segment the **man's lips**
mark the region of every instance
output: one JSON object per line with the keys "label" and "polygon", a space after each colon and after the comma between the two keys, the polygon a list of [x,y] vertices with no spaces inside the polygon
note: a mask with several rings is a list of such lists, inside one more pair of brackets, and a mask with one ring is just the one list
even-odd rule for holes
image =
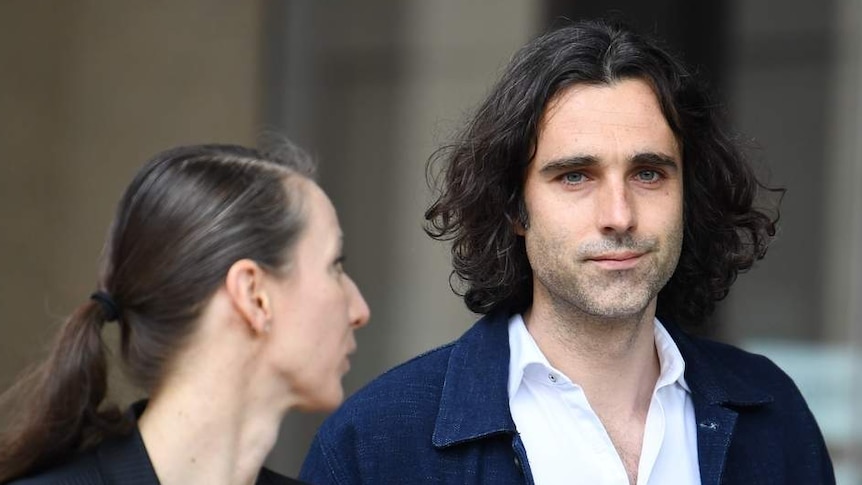
{"label": "man's lips", "polygon": [[630,269],[638,264],[641,258],[645,253],[630,251],[606,253],[587,257],[586,261],[594,263],[605,269],[614,270]]}

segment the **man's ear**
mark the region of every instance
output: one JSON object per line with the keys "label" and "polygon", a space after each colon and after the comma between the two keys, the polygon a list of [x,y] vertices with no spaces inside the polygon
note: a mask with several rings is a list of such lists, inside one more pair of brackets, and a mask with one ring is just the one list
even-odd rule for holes
{"label": "man's ear", "polygon": [[512,229],[515,234],[523,237],[526,233],[529,225],[526,204],[523,198],[523,193],[518,206],[518,211],[515,217],[507,216],[512,225]]}
{"label": "man's ear", "polygon": [[243,259],[235,262],[229,269],[225,281],[225,285],[234,307],[253,333],[263,333],[268,332],[272,318],[272,307],[266,288],[265,282],[266,272],[255,262],[248,259]]}
{"label": "man's ear", "polygon": [[519,221],[514,221],[512,224],[513,231],[516,235],[521,236],[525,236],[526,229],[524,228],[523,224]]}

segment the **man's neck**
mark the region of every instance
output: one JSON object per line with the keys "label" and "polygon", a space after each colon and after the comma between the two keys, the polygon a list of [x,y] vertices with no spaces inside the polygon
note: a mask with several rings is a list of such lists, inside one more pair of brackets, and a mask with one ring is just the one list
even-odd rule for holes
{"label": "man's neck", "polygon": [[659,361],[655,345],[654,328],[655,300],[642,313],[625,318],[613,319],[588,315],[575,309],[562,310],[548,305],[535,305],[523,315],[528,330],[549,362],[583,389],[591,405],[599,415],[610,413],[621,415],[646,415],[653,390],[660,372]]}

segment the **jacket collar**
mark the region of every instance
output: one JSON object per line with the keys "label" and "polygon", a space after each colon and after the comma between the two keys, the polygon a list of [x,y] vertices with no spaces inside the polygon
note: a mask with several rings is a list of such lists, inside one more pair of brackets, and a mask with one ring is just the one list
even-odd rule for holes
{"label": "jacket collar", "polygon": [[757,406],[773,402],[773,396],[752,385],[721,363],[709,350],[717,347],[712,346],[708,347],[704,345],[702,340],[690,336],[686,334],[676,326],[668,322],[661,322],[678,347],[686,365],[685,378],[693,393],[693,401],[701,400],[703,404],[740,407]]}
{"label": "jacket collar", "polygon": [[487,315],[474,324],[453,346],[450,355],[432,440],[434,446],[441,448],[498,434],[514,434],[516,429],[510,413],[507,386],[509,365],[508,316],[501,313]]}
{"label": "jacket collar", "polygon": [[[442,448],[499,434],[515,434],[516,430],[510,411],[507,387],[509,366],[508,315],[498,313],[487,315],[474,324],[452,347],[444,383],[432,440],[435,447]],[[692,398],[697,408],[720,406],[743,407],[763,405],[773,401],[772,396],[752,386],[718,362],[698,340],[690,337],[673,324],[663,323],[679,349],[685,361],[685,378],[692,391]],[[701,422],[702,427],[715,424]]]}

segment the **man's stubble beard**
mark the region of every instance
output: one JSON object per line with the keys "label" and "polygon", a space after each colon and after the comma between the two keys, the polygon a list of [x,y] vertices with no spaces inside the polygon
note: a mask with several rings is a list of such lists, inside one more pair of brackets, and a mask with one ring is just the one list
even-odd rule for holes
{"label": "man's stubble beard", "polygon": [[[533,271],[537,284],[544,286],[551,308],[557,316],[566,319],[580,314],[594,320],[600,320],[609,322],[639,320],[650,304],[673,275],[681,252],[682,235],[681,231],[670,234],[664,241],[667,251],[663,251],[657,239],[644,239],[636,240],[632,237],[608,238],[601,241],[585,244],[578,248],[576,255],[562,254],[549,248],[560,248],[559,244],[537,244],[534,251],[534,260],[538,258],[539,269]],[[623,251],[646,251],[637,267],[631,269],[607,271],[599,268],[593,263],[582,260],[587,256],[604,252]],[[565,261],[566,256],[575,261]]]}

